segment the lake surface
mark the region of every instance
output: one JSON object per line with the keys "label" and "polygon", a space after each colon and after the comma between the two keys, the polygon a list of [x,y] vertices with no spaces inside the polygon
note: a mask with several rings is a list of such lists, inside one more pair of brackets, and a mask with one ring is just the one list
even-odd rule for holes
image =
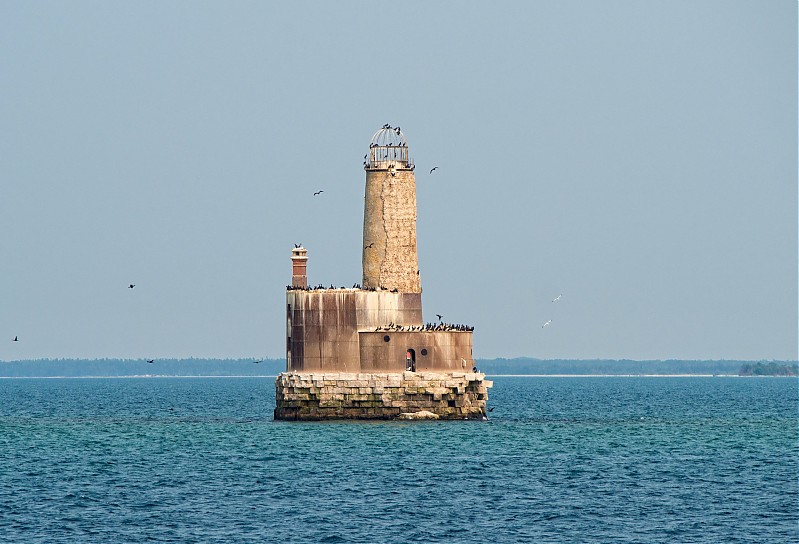
{"label": "lake surface", "polygon": [[212,378],[0,379],[0,542],[365,542],[553,542],[776,543],[799,542],[799,461],[797,380],[786,378],[497,377],[490,393],[490,422],[349,422],[297,423],[273,421],[274,378]]}

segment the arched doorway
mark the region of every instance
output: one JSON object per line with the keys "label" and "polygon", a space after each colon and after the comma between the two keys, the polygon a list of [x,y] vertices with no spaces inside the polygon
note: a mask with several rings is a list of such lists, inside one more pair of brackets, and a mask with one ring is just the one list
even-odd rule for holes
{"label": "arched doorway", "polygon": [[408,348],[406,351],[406,371],[416,372],[416,354],[414,349]]}

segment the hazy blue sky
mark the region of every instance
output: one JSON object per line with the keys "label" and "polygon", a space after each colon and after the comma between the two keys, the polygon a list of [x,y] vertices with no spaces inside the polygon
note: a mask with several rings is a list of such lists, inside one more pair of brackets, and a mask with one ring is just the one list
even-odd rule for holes
{"label": "hazy blue sky", "polygon": [[426,318],[475,325],[475,357],[608,358],[797,358],[797,1],[664,0],[477,2],[207,2],[0,1],[0,360],[48,357],[284,357],[284,307],[293,243],[308,247],[310,282],[350,286],[360,280],[364,176],[361,163],[373,133],[385,123],[403,127],[417,166],[419,255]]}

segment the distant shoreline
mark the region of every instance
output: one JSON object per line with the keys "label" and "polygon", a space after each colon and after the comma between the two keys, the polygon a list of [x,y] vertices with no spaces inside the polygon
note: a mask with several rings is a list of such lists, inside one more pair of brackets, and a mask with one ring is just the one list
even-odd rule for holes
{"label": "distant shoreline", "polygon": [[139,379],[162,378],[276,378],[276,375],[118,375],[112,376],[107,376],[0,376],[0,380],[9,379],[7,380],[20,379]]}
{"label": "distant shoreline", "polygon": [[[652,360],[648,361],[595,359],[591,360],[536,359],[530,358],[504,359],[478,359],[474,359],[474,365],[487,376],[578,377],[686,377],[737,376],[796,376],[799,372],[799,363],[792,361],[691,360]],[[173,359],[156,357],[153,361],[142,359],[52,359],[0,361],[0,378],[28,378],[45,377],[49,378],[88,377],[92,378],[151,377],[273,377],[286,370],[286,359],[251,358],[247,359]]]}
{"label": "distant shoreline", "polygon": [[[490,378],[518,377],[523,378],[707,378],[711,377],[726,378],[793,378],[797,380],[797,376],[770,376],[766,375],[742,376],[735,374],[485,374]],[[115,376],[0,376],[0,380],[31,379],[153,379],[176,378],[257,378],[261,379],[270,378],[275,379],[278,375],[117,375]]]}

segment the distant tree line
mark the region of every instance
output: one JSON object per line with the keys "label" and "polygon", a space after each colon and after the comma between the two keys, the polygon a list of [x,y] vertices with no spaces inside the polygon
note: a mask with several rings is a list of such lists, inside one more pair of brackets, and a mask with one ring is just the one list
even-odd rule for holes
{"label": "distant tree line", "polygon": [[771,362],[767,363],[760,362],[756,363],[746,363],[742,365],[739,371],[739,376],[795,376],[799,375],[799,367],[796,363],[790,364]]}
{"label": "distant tree line", "polygon": [[[125,376],[275,376],[286,369],[286,359],[156,359],[150,364],[146,360],[124,359],[49,359],[0,362],[0,377],[102,377]],[[666,375],[675,374],[698,375],[797,376],[797,362],[788,361],[688,360],[654,360],[646,361],[624,360],[576,360],[523,358],[507,359],[476,359],[477,369],[490,375],[516,374],[525,375],[580,375],[584,374],[605,375]]]}
{"label": "distant tree line", "polygon": [[[755,365],[755,361],[725,360],[613,360],[608,359],[578,360],[519,358],[509,359],[478,359],[476,363],[479,370],[491,375],[513,374],[558,375],[666,375],[682,374],[691,375],[742,375],[740,372],[745,365]],[[789,361],[777,361],[770,364],[796,367],[796,363]]]}
{"label": "distant tree line", "polygon": [[146,360],[126,359],[49,359],[0,362],[0,377],[103,377],[126,376],[274,376],[286,369],[286,359],[191,359],[156,359],[150,364]]}

